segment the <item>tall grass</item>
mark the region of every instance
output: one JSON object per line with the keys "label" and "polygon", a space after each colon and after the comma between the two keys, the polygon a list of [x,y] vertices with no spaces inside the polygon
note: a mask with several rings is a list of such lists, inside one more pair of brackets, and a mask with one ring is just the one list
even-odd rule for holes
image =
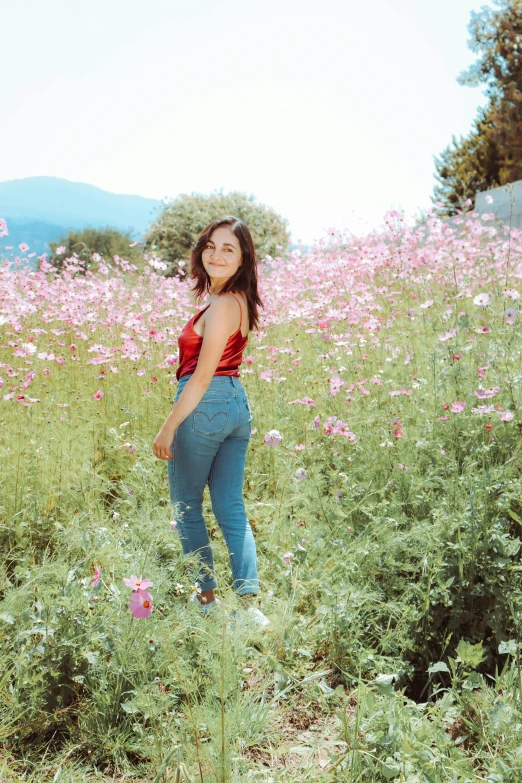
{"label": "tall grass", "polygon": [[[1,365],[0,472],[0,779],[82,781],[126,773],[148,781],[340,780],[345,781],[516,781],[522,778],[520,637],[522,496],[519,291],[522,272],[520,231],[495,232],[475,213],[464,215],[459,235],[432,217],[427,228],[412,230],[392,211],[379,231],[361,239],[334,232],[305,255],[299,251],[260,264],[264,322],[250,338],[240,371],[254,414],[245,480],[245,502],[256,539],[263,592],[260,602],[272,625],[265,633],[230,625],[226,615],[236,607],[226,547],[204,494],[224,610],[206,618],[188,601],[198,564],[182,554],[169,499],[165,465],[152,457],[151,442],[174,397],[178,331],[191,314],[187,282],[129,270],[121,259],[104,260],[97,273],[84,275],[73,258],[60,273],[27,271],[19,258],[0,268]],[[146,621],[132,618],[124,578],[133,574],[153,580],[154,610]],[[317,731],[328,763],[293,752],[292,740],[302,720]],[[275,428],[283,435],[280,445],[268,446],[264,435]]]}

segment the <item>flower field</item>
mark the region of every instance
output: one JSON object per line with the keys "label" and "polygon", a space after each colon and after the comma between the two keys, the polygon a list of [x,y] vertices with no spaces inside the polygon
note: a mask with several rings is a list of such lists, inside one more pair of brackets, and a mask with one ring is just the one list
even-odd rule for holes
{"label": "flower field", "polygon": [[272,623],[262,631],[229,623],[236,604],[225,545],[205,491],[205,509],[215,557],[222,607],[203,617],[192,600],[197,563],[183,556],[168,491],[166,464],[152,457],[151,444],[176,395],[177,334],[194,312],[186,276],[165,278],[154,255],[138,270],[122,258],[95,258],[89,271],[71,257],[58,274],[26,245],[8,251],[8,225],[0,220],[0,655],[0,781],[89,781],[288,781],[516,782],[522,780],[522,671],[520,667],[522,600],[522,371],[521,348],[522,232],[492,225],[491,215],[464,214],[450,226],[431,214],[423,227],[407,227],[400,213],[391,211],[380,228],[364,238],[333,230],[313,247],[259,260],[262,327],[250,334],[240,372],[254,414],[243,495],[257,546],[262,589],[259,605]]}

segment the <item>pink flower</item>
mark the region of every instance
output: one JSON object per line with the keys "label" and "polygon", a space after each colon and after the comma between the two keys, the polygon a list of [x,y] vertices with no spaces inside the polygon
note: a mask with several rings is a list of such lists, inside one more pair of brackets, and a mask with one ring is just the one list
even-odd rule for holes
{"label": "pink flower", "polygon": [[129,455],[133,455],[136,451],[136,446],[129,442],[127,442],[123,444],[124,451],[125,450]]}
{"label": "pink flower", "polygon": [[264,442],[270,446],[274,446],[279,445],[282,439],[282,436],[280,432],[276,430],[271,430],[265,435]]}
{"label": "pink flower", "polygon": [[92,396],[94,399],[99,400],[104,396],[104,392],[102,390],[98,389]]}
{"label": "pink flower", "polygon": [[482,415],[488,414],[494,412],[495,408],[494,405],[490,404],[492,405],[484,405],[476,407],[471,409],[471,413],[475,414]]}
{"label": "pink flower", "polygon": [[94,588],[101,580],[101,568],[97,567],[95,567],[94,572],[95,572],[91,582],[91,584]]}
{"label": "pink flower", "polygon": [[283,560],[286,565],[290,565],[294,557],[294,555],[292,552],[288,552],[283,555]]}
{"label": "pink flower", "polygon": [[504,422],[508,422],[514,418],[514,413],[511,411],[503,411],[502,413],[498,412],[497,413],[499,419]]}
{"label": "pink flower", "polygon": [[152,605],[153,599],[150,593],[144,589],[139,589],[132,594],[129,606],[130,611],[135,618],[141,619],[145,619],[149,617],[152,611]]}
{"label": "pink flower", "polygon": [[453,328],[447,332],[443,335],[442,336],[438,336],[439,341],[445,341],[453,337],[457,334],[457,328]]}
{"label": "pink flower", "polygon": [[146,372],[146,370],[144,369],[139,369],[136,374],[138,375],[136,376],[143,376]]}
{"label": "pink flower", "polygon": [[21,242],[23,243],[19,244],[19,248],[22,253],[26,252],[29,248],[29,246],[25,243]]}
{"label": "pink flower", "polygon": [[484,306],[489,306],[490,302],[490,298],[488,294],[484,293],[482,293],[474,297],[473,301],[475,305]]}
{"label": "pink flower", "polygon": [[146,590],[149,588],[153,587],[153,583],[149,579],[143,578],[138,579],[136,576],[132,575],[130,579],[128,578],[123,578],[123,581],[126,586],[134,590]]}
{"label": "pink flower", "polygon": [[474,396],[475,396],[479,399],[485,399],[493,397],[501,391],[500,387],[496,386],[488,389],[480,389],[473,392]]}
{"label": "pink flower", "polygon": [[297,403],[309,406],[310,407],[314,408],[316,407],[316,403],[313,399],[306,397],[302,397],[304,398],[297,399],[289,402],[286,404],[295,404]]}
{"label": "pink flower", "polygon": [[513,325],[515,322],[517,314],[516,310],[513,308],[508,308],[505,312],[505,318],[506,322],[510,325]]}
{"label": "pink flower", "polygon": [[451,412],[455,413],[459,413],[463,412],[466,407],[467,403],[465,401],[461,402],[456,402],[452,403],[451,410]]}

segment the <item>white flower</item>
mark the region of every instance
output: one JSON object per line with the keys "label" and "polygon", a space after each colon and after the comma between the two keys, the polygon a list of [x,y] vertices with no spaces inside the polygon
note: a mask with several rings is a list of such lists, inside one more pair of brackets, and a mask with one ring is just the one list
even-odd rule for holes
{"label": "white flower", "polygon": [[474,297],[473,302],[475,305],[484,306],[488,306],[490,303],[490,298],[488,294],[484,293],[483,293]]}

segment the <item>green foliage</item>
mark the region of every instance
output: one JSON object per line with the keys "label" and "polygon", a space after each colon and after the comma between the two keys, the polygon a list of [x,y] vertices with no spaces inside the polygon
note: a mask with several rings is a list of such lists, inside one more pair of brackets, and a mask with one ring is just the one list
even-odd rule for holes
{"label": "green foliage", "polygon": [[[139,266],[143,266],[143,253],[139,246],[130,247],[133,241],[130,231],[124,232],[110,227],[102,228],[95,228],[89,227],[81,230],[69,230],[67,236],[49,243],[51,254],[49,261],[56,269],[62,269],[66,258],[71,257],[75,254],[80,261],[83,270],[90,269],[93,265],[92,255],[96,253],[107,261],[111,261],[115,255]],[[55,254],[58,246],[65,246],[65,252],[59,255]]]}
{"label": "green foliage", "polygon": [[471,86],[485,85],[485,92],[489,100],[485,107],[480,108],[470,134],[457,140],[453,135],[452,141],[435,161],[437,184],[431,201],[442,201],[441,213],[453,216],[468,198],[474,206],[475,192],[511,183],[522,178],[522,15],[519,0],[496,0],[497,10],[485,5],[479,12],[472,12],[468,28],[470,35],[470,49],[480,57],[469,69],[458,77],[459,84]]}
{"label": "green foliage", "polygon": [[179,260],[189,261],[191,252],[201,231],[215,218],[222,215],[234,215],[246,223],[252,235],[258,258],[262,260],[266,255],[275,256],[287,249],[289,241],[288,221],[280,216],[270,207],[257,203],[254,196],[236,191],[225,194],[220,190],[207,195],[196,193],[182,194],[170,202],[166,202],[156,220],[150,224],[145,240],[145,248],[155,252],[161,260],[168,265],[168,275],[176,274]]}

